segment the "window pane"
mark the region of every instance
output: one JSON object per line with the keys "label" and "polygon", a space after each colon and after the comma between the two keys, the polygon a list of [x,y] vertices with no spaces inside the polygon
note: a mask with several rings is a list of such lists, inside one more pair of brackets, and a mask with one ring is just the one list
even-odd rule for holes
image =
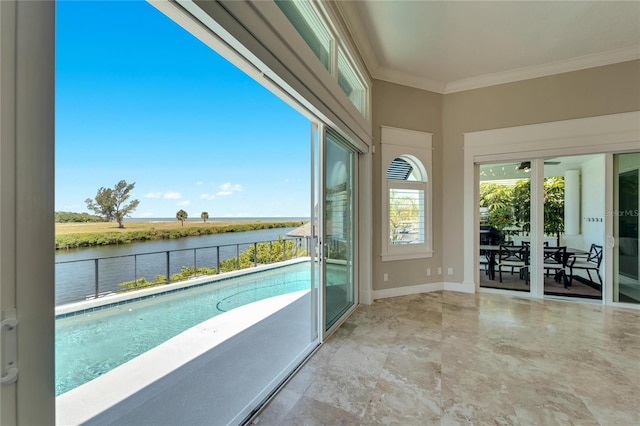
{"label": "window pane", "polygon": [[338,50],[338,83],[341,88],[360,112],[363,112],[364,98],[364,88],[352,68],[349,64],[341,49]]}
{"label": "window pane", "polygon": [[389,214],[390,243],[395,245],[398,244],[411,244],[424,243],[424,190],[391,188],[389,194],[390,201],[389,206],[390,209]]}
{"label": "window pane", "polygon": [[479,182],[479,213],[480,217],[478,266],[480,270],[480,287],[530,292],[530,225],[531,161],[523,162],[487,164],[480,165]]}
{"label": "window pane", "polygon": [[614,247],[614,272],[613,301],[618,302],[640,304],[640,248],[639,217],[640,195],[639,187],[640,179],[640,153],[615,154],[614,161],[615,166],[614,195],[614,211],[609,213],[614,214],[614,236],[617,243]]}
{"label": "window pane", "polygon": [[330,71],[331,38],[316,13],[308,2],[280,1],[276,1],[276,3],[308,45],[326,69]]}
{"label": "window pane", "polygon": [[354,259],[354,207],[355,199],[353,190],[354,184],[354,152],[339,142],[337,137],[330,131],[326,135],[325,158],[325,242],[324,246],[325,254],[325,325],[327,330],[341,318],[355,302]]}

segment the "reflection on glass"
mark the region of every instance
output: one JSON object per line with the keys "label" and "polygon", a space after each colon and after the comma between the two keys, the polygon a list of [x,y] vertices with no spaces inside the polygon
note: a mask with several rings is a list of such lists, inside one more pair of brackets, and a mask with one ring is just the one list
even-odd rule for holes
{"label": "reflection on glass", "polygon": [[603,213],[604,197],[604,154],[549,158],[544,160],[544,251],[544,294],[549,295],[598,299],[602,299],[602,281],[600,271],[602,259],[602,243],[604,231]]}
{"label": "reflection on glass", "polygon": [[353,186],[354,172],[354,153],[339,142],[337,137],[327,131],[325,153],[325,219],[324,235],[325,281],[325,307],[326,329],[330,328],[354,303],[354,281],[353,266],[354,248],[353,244],[354,232],[353,220],[354,208]]}
{"label": "reflection on glass", "polygon": [[481,165],[479,195],[480,222],[479,237],[480,245],[479,262],[481,287],[502,289],[528,292],[530,288],[530,273],[529,269],[530,251],[530,171],[531,167],[529,162],[513,162]]}
{"label": "reflection on glass", "polygon": [[640,303],[640,249],[639,226],[640,192],[638,187],[640,178],[640,153],[618,154],[614,158],[615,175],[614,208],[612,213],[614,217],[614,237],[617,243],[614,247],[614,290],[613,299],[617,302],[632,303],[636,304]]}

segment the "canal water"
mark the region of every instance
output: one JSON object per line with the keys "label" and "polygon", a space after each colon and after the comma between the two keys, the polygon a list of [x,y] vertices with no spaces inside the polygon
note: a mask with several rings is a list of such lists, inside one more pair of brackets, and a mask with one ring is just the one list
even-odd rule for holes
{"label": "canal water", "polygon": [[[167,275],[167,252],[172,251],[169,256],[169,274],[178,273],[183,266],[213,267],[217,265],[218,258],[222,261],[235,256],[257,242],[276,240],[281,236],[286,238],[286,234],[296,228],[279,228],[231,233],[215,234],[177,239],[140,242],[130,244],[95,247],[56,251],[56,305],[84,300],[95,294],[96,259],[101,259],[97,263],[99,293],[117,292],[119,283],[143,277],[150,281],[157,275]],[[219,245],[219,250],[212,248],[202,249]]]}

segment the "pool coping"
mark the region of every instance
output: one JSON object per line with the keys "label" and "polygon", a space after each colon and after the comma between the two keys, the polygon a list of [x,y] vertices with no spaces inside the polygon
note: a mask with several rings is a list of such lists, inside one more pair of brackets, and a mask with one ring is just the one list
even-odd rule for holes
{"label": "pool coping", "polygon": [[281,310],[308,294],[311,290],[302,290],[284,295],[277,296],[250,303],[200,323],[95,379],[56,397],[56,423],[68,425],[84,423],[129,398],[141,392],[158,380],[217,347],[226,341]]}
{"label": "pool coping", "polygon": [[206,275],[184,281],[156,286],[150,288],[103,296],[97,299],[72,303],[55,307],[55,318],[56,320],[98,311],[124,305],[159,296],[178,292],[193,288],[222,282],[230,279],[275,269],[291,265],[310,261],[311,257],[301,257],[280,262],[263,265],[258,265],[250,268],[213,275]]}

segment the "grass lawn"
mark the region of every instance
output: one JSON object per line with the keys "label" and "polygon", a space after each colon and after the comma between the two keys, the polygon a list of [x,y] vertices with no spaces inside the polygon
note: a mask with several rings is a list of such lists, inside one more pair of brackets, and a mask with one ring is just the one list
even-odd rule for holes
{"label": "grass lawn", "polygon": [[[166,230],[181,229],[181,223],[177,220],[172,221],[160,221],[156,222],[146,221],[130,221],[124,222],[124,228],[120,229],[116,222],[78,223],[55,223],[55,236],[73,234],[91,234],[113,232],[118,232],[125,233],[135,231],[149,231],[154,228],[157,231]],[[251,220],[244,221],[240,220],[218,221],[207,221],[205,224],[202,220],[198,221],[184,221],[184,228],[190,228],[194,227],[201,228],[213,228],[234,225],[261,223],[267,223],[290,222],[287,220],[270,219],[261,221]]]}

